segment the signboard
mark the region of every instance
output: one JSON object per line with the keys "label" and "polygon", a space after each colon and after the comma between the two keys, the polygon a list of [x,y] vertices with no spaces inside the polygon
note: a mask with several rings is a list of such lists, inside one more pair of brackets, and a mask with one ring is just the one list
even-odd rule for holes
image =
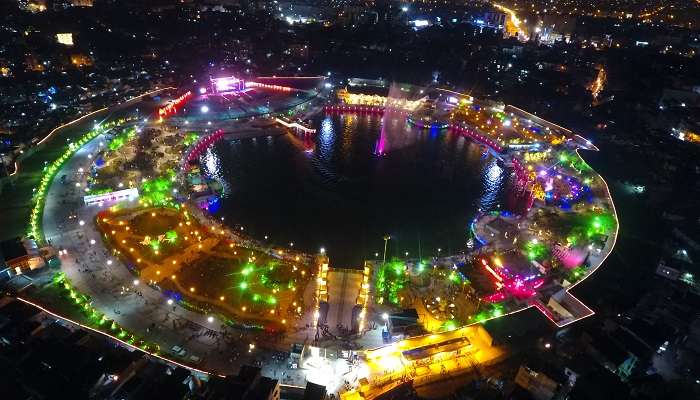
{"label": "signboard", "polygon": [[127,189],[121,190],[105,193],[104,194],[88,195],[84,196],[84,202],[86,205],[90,205],[108,201],[113,201],[130,200],[135,198],[139,196],[138,190],[135,188],[131,188]]}

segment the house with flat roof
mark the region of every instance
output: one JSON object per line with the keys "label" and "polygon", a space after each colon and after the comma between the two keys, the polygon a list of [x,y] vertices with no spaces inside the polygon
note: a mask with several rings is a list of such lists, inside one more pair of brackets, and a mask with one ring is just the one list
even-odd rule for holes
{"label": "house with flat roof", "polygon": [[0,242],[0,270],[10,275],[16,275],[26,273],[32,270],[38,269],[45,266],[45,262],[35,241],[30,239],[21,239],[19,237],[12,239]]}

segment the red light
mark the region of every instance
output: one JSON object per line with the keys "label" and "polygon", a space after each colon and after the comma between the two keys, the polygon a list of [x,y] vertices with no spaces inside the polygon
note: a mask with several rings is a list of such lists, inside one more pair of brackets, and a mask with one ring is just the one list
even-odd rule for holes
{"label": "red light", "polygon": [[163,117],[177,113],[177,107],[179,106],[190,98],[192,94],[190,90],[184,94],[166,105],[158,110],[159,117]]}

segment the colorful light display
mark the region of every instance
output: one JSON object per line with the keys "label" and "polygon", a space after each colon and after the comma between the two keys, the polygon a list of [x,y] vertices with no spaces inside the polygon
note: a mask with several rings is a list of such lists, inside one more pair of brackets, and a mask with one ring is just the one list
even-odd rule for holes
{"label": "colorful light display", "polygon": [[372,95],[353,93],[348,92],[345,88],[338,91],[338,97],[345,105],[352,106],[364,106],[386,108],[411,112],[415,111],[424,103],[424,99],[411,100],[403,98],[396,98],[376,95]]}
{"label": "colorful light display", "polygon": [[[497,304],[512,298],[519,300],[527,300],[537,295],[537,290],[542,287],[544,280],[539,274],[528,275],[522,273],[514,273],[495,259],[491,263],[483,258],[482,266],[493,279],[497,292],[483,298],[487,304],[482,303],[478,314],[464,318],[443,320],[441,330],[454,330],[464,321],[477,322],[502,316],[513,310],[511,303]],[[264,307],[265,311],[280,311],[278,304],[285,304],[285,295],[276,293],[283,288],[294,290],[297,285],[292,281],[277,282],[277,286],[271,286],[274,266],[256,265],[250,262],[234,273],[239,275],[230,290],[250,302],[247,307]],[[379,303],[388,301],[396,306],[403,302],[402,291],[409,283],[409,273],[404,262],[394,259],[380,267],[376,276],[377,299]],[[144,183],[148,204],[172,204],[172,185],[174,174],[169,173],[165,176]],[[198,156],[214,141],[224,134],[219,131],[200,140],[196,132],[186,135],[185,143],[190,149],[183,159],[188,160]],[[517,245],[532,262],[548,257],[549,246],[543,243],[519,241]],[[605,233],[614,227],[615,221],[610,225],[605,213],[591,218],[581,236],[593,236]],[[474,129],[464,136],[471,136],[498,152],[503,150],[500,139],[483,129]],[[159,241],[149,241],[149,245],[155,250],[165,245],[187,240],[185,233],[179,238],[176,231],[167,231]],[[536,180],[538,169],[528,172],[529,165],[521,165],[519,159],[513,159],[513,165],[518,164],[525,182],[529,185],[540,185]],[[555,163],[558,157],[560,165],[566,168],[579,159],[576,154],[563,155],[563,159],[556,153],[552,153]],[[467,280],[462,274],[452,271],[442,276],[453,286]],[[382,107],[356,106],[340,106],[368,112],[384,112]],[[578,267],[571,273],[572,281],[587,273],[586,268]],[[506,115],[495,113],[493,121],[501,121],[505,127]],[[554,190],[553,177],[549,176],[545,184],[550,192]],[[130,137],[115,142],[115,149],[110,146],[110,150],[118,150]],[[569,170],[580,187],[582,182],[591,184]],[[539,156],[527,162],[543,162],[547,157]],[[420,262],[416,267],[417,273],[422,273],[426,267]],[[365,282],[369,291],[369,274],[365,272]],[[85,304],[85,299],[76,295],[80,304]],[[379,153],[383,153],[384,144],[378,147]],[[517,304],[535,305],[530,301]],[[197,294],[205,291],[197,286]],[[460,130],[466,127],[454,125]],[[508,157],[504,157],[505,162],[510,161]],[[360,317],[364,319],[364,310]],[[366,306],[366,298],[364,303],[357,302]],[[569,182],[565,174],[564,180]],[[541,184],[539,189],[544,192]],[[245,306],[241,308],[246,312]]]}
{"label": "colorful light display", "polygon": [[408,277],[405,263],[397,258],[394,258],[388,262],[381,265],[378,270],[376,278],[377,301],[381,305],[386,297],[390,303],[398,305],[400,300],[398,294],[406,285],[408,281]]}
{"label": "colorful light display", "polygon": [[421,119],[415,119],[407,116],[407,122],[411,125],[421,129],[440,129],[438,130],[446,129],[450,126],[448,122],[432,121],[425,121]]}
{"label": "colorful light display", "polygon": [[199,138],[199,134],[196,132],[188,132],[185,136],[183,143],[186,147],[188,147],[196,142]]}
{"label": "colorful light display", "polygon": [[386,136],[385,125],[382,125],[379,138],[378,138],[376,143],[375,145],[374,154],[380,156],[385,155],[386,153],[386,149],[387,143]]}
{"label": "colorful light display", "polygon": [[194,136],[190,136],[186,137],[186,141],[195,140],[188,146],[190,146],[184,158],[185,163],[183,168],[185,172],[189,169],[190,162],[195,160],[210,146],[215,142],[223,138],[225,133],[221,130],[218,130],[210,134],[200,137],[195,138]]}
{"label": "colorful light display", "polygon": [[107,147],[111,151],[115,151],[119,149],[125,145],[129,141],[136,137],[136,128],[132,127],[125,130],[112,139]]}
{"label": "colorful light display", "polygon": [[88,132],[76,141],[70,143],[67,150],[56,160],[44,168],[44,173],[35,194],[35,203],[31,213],[28,235],[38,241],[42,239],[43,232],[41,228],[41,220],[43,212],[45,197],[51,183],[55,175],[66,161],[83,146],[100,134],[108,130],[132,120],[134,118],[128,118],[109,122],[97,126],[92,130]]}
{"label": "colorful light display", "polygon": [[151,180],[144,181],[141,186],[141,196],[140,203],[147,206],[170,206],[177,207],[172,198],[172,186],[175,179],[175,171],[169,170],[165,175]]}
{"label": "colorful light display", "polygon": [[[246,300],[248,306],[242,306],[247,309],[250,308],[253,310],[261,306],[269,308],[271,310],[276,310],[279,300],[277,295],[289,296],[289,293],[296,292],[296,288],[304,277],[300,270],[293,266],[284,264],[280,265],[277,261],[272,261],[264,265],[258,265],[250,260],[244,263],[239,271],[228,274],[238,279],[230,289],[236,291],[236,295],[240,298]],[[292,303],[292,307],[298,307],[301,300],[297,300]]]}
{"label": "colorful light display", "polygon": [[544,280],[536,274],[525,276],[513,273],[506,267],[502,265],[498,259],[494,260],[494,268],[484,257],[480,261],[482,266],[495,278],[494,282],[497,288],[496,292],[483,298],[486,302],[495,303],[503,301],[511,297],[521,300],[532,298],[537,294],[536,290],[544,284]]}
{"label": "colorful light display", "polygon": [[138,338],[133,334],[129,332],[115,321],[109,319],[102,313],[92,306],[92,302],[89,296],[80,293],[75,289],[70,281],[62,271],[53,276],[52,283],[67,297],[78,307],[81,313],[87,320],[93,329],[112,335],[121,340],[131,345],[151,353],[158,354],[160,350],[159,345],[148,343]]}
{"label": "colorful light display", "polygon": [[228,76],[230,77],[212,78],[211,77],[210,82],[213,94],[227,94],[239,92],[244,90],[246,86],[244,80],[237,78],[233,76]]}
{"label": "colorful light display", "polygon": [[450,129],[464,136],[470,137],[475,140],[488,146],[494,150],[499,153],[503,151],[503,147],[493,139],[490,138],[477,132],[473,128],[466,126],[454,124],[450,126]]}
{"label": "colorful light display", "polygon": [[190,99],[192,95],[191,91],[187,91],[186,93],[168,103],[167,105],[163,107],[158,110],[158,114],[160,118],[164,118],[168,116],[172,115],[176,113],[178,108]]}
{"label": "colorful light display", "polygon": [[538,239],[533,239],[526,242],[524,246],[524,250],[529,260],[536,260],[540,261],[550,256],[548,248],[546,244],[537,240]]}

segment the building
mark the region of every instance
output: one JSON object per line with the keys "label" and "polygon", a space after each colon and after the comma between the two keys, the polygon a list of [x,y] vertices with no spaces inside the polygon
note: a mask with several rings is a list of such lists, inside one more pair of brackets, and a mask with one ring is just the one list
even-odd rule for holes
{"label": "building", "polygon": [[280,386],[278,380],[262,376],[260,368],[244,365],[236,376],[228,376],[224,378],[214,377],[210,380],[204,395],[204,399],[209,400],[280,400]]}
{"label": "building", "polygon": [[482,26],[486,26],[493,29],[502,30],[505,28],[506,20],[506,14],[502,12],[498,11],[489,11],[484,14],[482,21],[478,19],[474,22],[478,25]]}
{"label": "building", "polygon": [[33,306],[9,297],[2,297],[0,301],[0,386],[3,399],[30,398],[88,398],[111,399],[150,399],[157,398],[178,399],[191,398],[193,391],[190,387],[190,371],[158,362],[138,351],[134,352],[118,346],[111,339],[80,329],[76,326],[58,322]]}
{"label": "building", "polygon": [[325,386],[319,385],[311,382],[307,382],[306,388],[305,388],[303,400],[324,400],[327,394]]}
{"label": "building", "polygon": [[65,33],[57,33],[56,36],[57,42],[60,44],[68,46],[72,46],[74,45],[73,34],[69,32]]}
{"label": "building", "polygon": [[670,280],[675,281],[679,279],[681,275],[681,271],[670,266],[666,265],[662,261],[657,265],[656,274]]}
{"label": "building", "polygon": [[40,256],[40,251],[35,241],[28,239],[23,240],[16,238],[0,242],[0,259],[2,263],[0,270],[6,270],[13,274],[20,274],[44,267],[45,263],[44,258]]}
{"label": "building", "polygon": [[[32,305],[8,296],[0,296],[0,399],[52,398],[130,400],[169,399],[178,400],[192,399],[211,400],[280,400],[281,388],[277,380],[262,376],[260,368],[243,365],[237,375],[223,377],[213,376],[207,381],[200,380],[201,376],[189,370],[151,357],[140,351],[125,348],[110,338],[83,329],[65,321],[60,321]],[[327,394],[324,386],[308,383],[306,387],[290,386],[285,388],[285,398],[311,400],[324,400]]]}
{"label": "building", "polygon": [[34,13],[46,11],[47,7],[47,0],[18,0],[18,6],[21,10]]}
{"label": "building", "polygon": [[530,368],[524,365],[521,365],[516,375],[515,380],[516,384],[529,392],[534,400],[550,400],[556,395],[560,387],[559,383],[544,373]]}
{"label": "building", "polygon": [[576,18],[571,16],[552,14],[546,14],[538,21],[538,25],[535,29],[539,37],[540,42],[552,44],[552,43],[564,40],[570,40],[574,33],[576,26]]}
{"label": "building", "polygon": [[602,334],[594,334],[592,339],[588,345],[588,351],[603,367],[616,374],[624,381],[628,379],[639,367],[641,355],[641,350],[639,350],[639,344],[630,339],[628,333],[618,330],[614,336]]}

